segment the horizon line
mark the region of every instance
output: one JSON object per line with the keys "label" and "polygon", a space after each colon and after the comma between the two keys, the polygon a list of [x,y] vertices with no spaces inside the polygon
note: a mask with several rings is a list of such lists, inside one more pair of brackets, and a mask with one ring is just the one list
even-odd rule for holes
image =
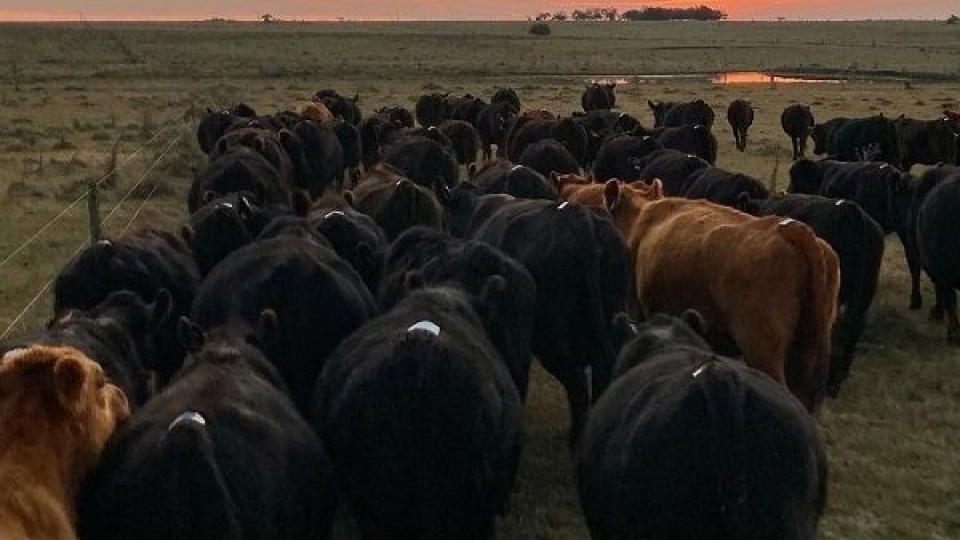
{"label": "horizon line", "polygon": [[[83,23],[245,23],[269,25],[274,24],[294,23],[298,24],[309,23],[421,23],[441,23],[462,22],[466,23],[489,22],[538,22],[531,19],[466,18],[462,19],[415,19],[393,18],[331,18],[275,19],[268,23],[256,19],[211,17],[203,19],[161,18],[145,19],[111,19],[89,18],[67,19],[9,19],[0,21],[0,25],[13,23],[18,24]],[[540,21],[543,22],[561,24],[574,24],[647,23],[680,22],[882,22],[937,22],[946,21],[948,18],[905,18],[901,17],[851,18],[844,19],[775,17],[777,18],[756,18],[744,19],[730,18],[708,21],[702,21],[686,19],[678,19],[667,21],[628,21],[624,20],[610,21]]]}

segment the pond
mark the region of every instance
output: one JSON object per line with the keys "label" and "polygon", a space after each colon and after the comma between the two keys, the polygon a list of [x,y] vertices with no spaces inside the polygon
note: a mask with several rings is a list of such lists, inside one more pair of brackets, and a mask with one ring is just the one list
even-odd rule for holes
{"label": "pond", "polygon": [[808,75],[790,74],[789,76],[765,72],[753,71],[732,71],[730,72],[708,73],[645,74],[631,75],[597,75],[584,80],[588,83],[595,82],[602,84],[615,83],[619,85],[659,81],[702,81],[720,85],[769,83],[776,84],[819,83],[836,84],[847,82],[846,79]]}

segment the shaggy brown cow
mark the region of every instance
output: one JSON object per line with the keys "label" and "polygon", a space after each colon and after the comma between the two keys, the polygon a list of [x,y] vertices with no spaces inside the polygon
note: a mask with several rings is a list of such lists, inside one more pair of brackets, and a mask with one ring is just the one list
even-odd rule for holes
{"label": "shaggy brown cow", "polygon": [[829,364],[831,328],[835,318],[839,283],[839,265],[836,253],[807,226],[797,220],[774,217],[758,218],[708,201],[668,198],[651,202],[607,182],[604,198],[633,255],[637,302],[647,316],[659,312],[678,314],[694,308],[705,316],[711,340],[722,354],[739,350],[747,364],[786,384],[812,414],[816,412],[824,394]]}
{"label": "shaggy brown cow", "polygon": [[333,122],[335,117],[324,103],[313,101],[300,105],[299,113],[302,117],[316,122],[325,123]]}
{"label": "shaggy brown cow", "polygon": [[119,388],[106,382],[101,367],[74,348],[35,346],[8,352],[0,361],[0,440],[4,448],[0,460],[0,536],[5,540],[72,540],[76,538],[73,502],[75,491],[84,477],[94,466],[104,445],[118,423],[130,415],[126,397]]}

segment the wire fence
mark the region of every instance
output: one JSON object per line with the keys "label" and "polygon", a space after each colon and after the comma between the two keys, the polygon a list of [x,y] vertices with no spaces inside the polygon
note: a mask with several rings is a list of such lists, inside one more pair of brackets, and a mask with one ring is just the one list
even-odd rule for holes
{"label": "wire fence", "polygon": [[[102,220],[97,216],[91,216],[91,220],[96,220],[98,227],[105,225],[118,216],[119,211],[144,185],[152,176],[160,164],[166,160],[188,132],[184,127],[185,112],[164,125],[148,140],[124,158],[122,162],[116,163],[100,178],[91,182],[81,195],[67,204],[49,220],[0,260],[0,271],[32,246],[49,231],[59,224],[64,224],[64,218],[83,202],[96,195],[96,191],[110,178],[129,165],[139,156],[151,148],[159,149],[155,156],[135,182],[129,186]],[[55,281],[56,275],[47,280],[25,305],[19,310],[0,335],[0,339],[6,339],[17,327],[24,328],[28,316],[40,300],[49,292]],[[158,190],[160,184],[154,183],[131,214],[120,231],[121,235],[127,232],[137,220]],[[89,244],[90,238],[86,236],[63,263],[65,264],[79,253]],[[170,138],[163,138],[166,133]]]}

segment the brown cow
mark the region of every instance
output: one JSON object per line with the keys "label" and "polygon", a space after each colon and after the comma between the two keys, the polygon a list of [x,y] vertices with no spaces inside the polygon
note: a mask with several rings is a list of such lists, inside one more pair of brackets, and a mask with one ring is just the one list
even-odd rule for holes
{"label": "brown cow", "polygon": [[76,490],[83,478],[95,464],[104,445],[118,423],[130,415],[126,397],[117,386],[107,383],[101,367],[74,348],[34,346],[27,349],[14,349],[0,359],[0,439],[3,449],[0,459],[0,537],[6,540],[75,540],[73,500]]}
{"label": "brown cow", "polygon": [[786,384],[812,414],[816,412],[823,397],[829,365],[831,327],[835,319],[839,281],[839,265],[836,253],[807,226],[795,220],[772,217],[758,218],[708,201],[668,198],[651,202],[613,183],[605,184],[605,201],[631,250],[635,267],[635,287],[638,303],[646,315],[661,312],[678,315],[687,309],[695,309],[704,315],[712,342],[719,347],[736,345],[747,364]]}
{"label": "brown cow", "polygon": [[558,189],[561,199],[592,207],[606,209],[604,193],[609,182],[618,183],[620,191],[629,191],[631,196],[646,200],[658,200],[663,198],[662,182],[657,178],[648,183],[642,182],[626,183],[616,179],[609,180],[605,183],[593,183],[588,179],[575,174],[555,174],[551,177]]}
{"label": "brown cow", "polygon": [[333,122],[335,117],[329,109],[324,103],[314,101],[310,101],[301,105],[299,108],[299,113],[302,117],[316,122],[325,123],[329,123]]}

